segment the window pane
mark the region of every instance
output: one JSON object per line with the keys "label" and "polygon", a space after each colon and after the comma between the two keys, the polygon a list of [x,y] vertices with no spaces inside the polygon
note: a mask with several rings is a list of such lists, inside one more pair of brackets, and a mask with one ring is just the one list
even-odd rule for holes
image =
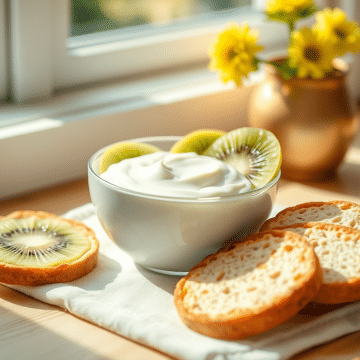
{"label": "window pane", "polygon": [[98,32],[147,24],[159,24],[168,23],[172,21],[184,19],[197,15],[247,6],[251,4],[251,0],[71,0],[72,7],[71,11],[72,17],[70,35],[73,36]]}

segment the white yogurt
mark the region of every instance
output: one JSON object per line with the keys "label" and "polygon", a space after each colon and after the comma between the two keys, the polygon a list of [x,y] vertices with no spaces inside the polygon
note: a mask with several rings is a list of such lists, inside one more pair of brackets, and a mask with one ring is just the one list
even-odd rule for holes
{"label": "white yogurt", "polygon": [[153,153],[134,158],[126,159],[109,167],[106,172],[102,173],[101,178],[113,184],[130,190],[153,195],[176,197],[189,197],[193,198],[206,197],[215,197],[231,195],[248,192],[251,190],[251,183],[240,173],[233,167],[220,160],[211,157],[198,155],[195,153],[185,153],[175,154],[163,151]]}

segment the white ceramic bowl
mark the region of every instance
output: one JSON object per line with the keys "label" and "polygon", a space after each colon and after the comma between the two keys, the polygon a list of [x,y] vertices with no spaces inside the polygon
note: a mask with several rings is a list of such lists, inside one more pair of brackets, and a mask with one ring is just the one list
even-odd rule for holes
{"label": "white ceramic bowl", "polygon": [[[223,197],[209,198],[180,198],[150,195],[125,189],[110,183],[100,177],[99,163],[102,155],[109,146],[96,152],[88,162],[88,176],[90,196],[99,220],[109,237],[125,252],[131,256],[136,263],[152,270],[164,273],[183,275],[206,256],[216,251],[225,243],[232,239],[244,236],[257,231],[261,225],[268,217],[274,204],[280,172],[274,180],[262,188],[247,193]],[[174,143],[182,137],[175,136],[161,136],[148,138],[134,139],[130,141],[149,143],[168,151]]]}

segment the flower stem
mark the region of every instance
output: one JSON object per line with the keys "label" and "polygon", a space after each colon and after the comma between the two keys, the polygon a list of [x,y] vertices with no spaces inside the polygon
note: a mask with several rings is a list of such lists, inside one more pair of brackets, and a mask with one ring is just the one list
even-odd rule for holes
{"label": "flower stem", "polygon": [[289,21],[288,23],[289,29],[289,33],[288,46],[292,45],[291,44],[291,38],[292,34],[295,29],[295,22],[293,21]]}
{"label": "flower stem", "polygon": [[294,31],[295,27],[295,22],[293,21],[289,21],[288,26],[289,24],[289,34],[291,37],[291,33]]}

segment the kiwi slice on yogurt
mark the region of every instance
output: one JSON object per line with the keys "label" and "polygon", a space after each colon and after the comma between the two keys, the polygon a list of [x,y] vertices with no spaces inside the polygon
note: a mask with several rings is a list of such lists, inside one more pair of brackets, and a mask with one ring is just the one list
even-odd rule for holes
{"label": "kiwi slice on yogurt", "polygon": [[99,244],[92,230],[80,222],[58,217],[50,213],[33,211],[18,211],[4,217],[0,217],[0,283],[34,286],[48,283],[72,281],[88,273],[96,266]]}
{"label": "kiwi slice on yogurt", "polygon": [[211,144],[220,137],[226,133],[220,130],[212,129],[199,129],[201,130],[196,130],[187,134],[180,140],[174,144],[170,151],[172,153],[179,153],[194,152],[200,155],[202,155]]}
{"label": "kiwi slice on yogurt", "polygon": [[282,159],[281,148],[278,140],[272,132],[263,129],[248,127],[244,127],[229,132],[219,138],[205,151],[204,155],[211,156],[226,162],[234,167],[248,179],[252,184],[253,188],[260,188],[275,178],[280,168]]}
{"label": "kiwi slice on yogurt", "polygon": [[120,142],[115,144],[107,149],[102,156],[100,164],[100,172],[102,173],[106,171],[110,165],[117,163],[125,159],[130,158],[136,157],[156,152],[161,150],[161,149],[153,145],[145,143],[141,143],[131,142],[123,141],[125,142]]}

